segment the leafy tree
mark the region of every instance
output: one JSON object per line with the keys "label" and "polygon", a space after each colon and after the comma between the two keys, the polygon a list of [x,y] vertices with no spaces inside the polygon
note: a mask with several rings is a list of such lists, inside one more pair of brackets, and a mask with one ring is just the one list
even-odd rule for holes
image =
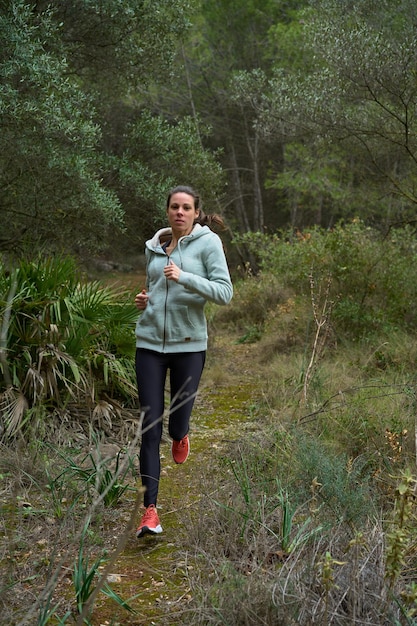
{"label": "leafy tree", "polygon": [[168,190],[180,181],[184,184],[189,184],[199,190],[208,211],[217,210],[217,198],[216,191],[223,186],[223,175],[215,154],[202,148],[199,137],[205,131],[208,135],[209,129],[196,128],[195,122],[190,116],[171,122],[159,116],[151,115],[146,109],[127,129],[126,147],[121,158],[116,164],[119,168],[118,177],[122,183],[121,196],[127,211],[127,225],[132,238],[139,222],[142,235],[149,236],[166,222],[166,199]]}
{"label": "leafy tree", "polygon": [[[387,224],[408,219],[414,214],[417,152],[415,108],[417,99],[417,87],[414,70],[417,58],[417,48],[414,25],[417,18],[416,4],[410,0],[393,2],[366,0],[354,3],[323,0],[312,4],[302,15],[299,47],[305,63],[303,68],[298,61],[291,67],[276,63],[274,76],[262,104],[258,122],[266,134],[281,138],[285,146],[285,168],[270,177],[270,186],[285,191],[295,210],[291,220],[294,225],[316,222],[329,225],[340,216],[359,214],[363,217]],[[311,215],[306,207],[315,208]]]}
{"label": "leafy tree", "polygon": [[88,90],[96,90],[98,97],[98,106],[127,93],[135,95],[135,89],[140,89],[156,80],[166,80],[171,74],[173,61],[177,53],[178,43],[191,25],[190,18],[194,12],[195,0],[123,0],[39,0],[32,3],[36,12],[42,12],[52,6],[55,22],[62,25],[61,39],[73,73],[83,81],[84,88]]}
{"label": "leafy tree", "polygon": [[161,107],[166,106],[167,101],[189,113],[212,127],[213,133],[204,144],[209,147],[221,147],[223,151],[221,161],[227,175],[227,188],[222,202],[226,209],[227,216],[233,228],[242,232],[261,229],[274,225],[275,217],[271,208],[276,202],[277,194],[264,189],[270,160],[281,152],[280,141],[266,141],[255,124],[258,101],[265,86],[264,80],[252,91],[253,101],[237,94],[234,80],[237,72],[264,72],[267,76],[271,66],[270,48],[266,45],[270,28],[279,21],[287,22],[293,9],[306,3],[294,1],[280,2],[269,0],[256,1],[230,0],[210,0],[201,4],[201,12],[195,28],[190,34],[189,40],[183,51],[185,72],[183,89],[161,98]]}
{"label": "leafy tree", "polygon": [[[160,128],[165,128],[166,140],[171,146],[160,160],[153,158],[151,164],[145,151],[135,151],[135,145],[153,145],[149,135],[158,123],[145,124],[143,92],[147,89],[155,89],[156,81],[167,80],[179,43],[190,25],[189,17],[193,9],[193,0],[145,2],[111,0],[39,1],[9,0],[0,16],[0,149],[0,209],[2,222],[9,226],[0,234],[0,251],[45,248],[89,253],[106,246],[123,227],[125,209],[132,212],[138,201],[149,208],[149,199],[154,200],[155,192],[148,191],[154,186],[165,193],[176,172],[183,179],[188,171],[178,166],[178,154],[185,155],[187,140],[190,146],[188,166],[192,163],[215,185],[220,184],[217,163],[200,144],[200,137],[190,123],[178,121],[168,129],[160,119]],[[127,159],[133,155],[135,164],[129,169]],[[142,231],[136,220],[133,234]],[[178,150],[172,149],[173,141],[183,146]],[[155,145],[163,143],[161,131]]]}
{"label": "leafy tree", "polygon": [[[45,43],[59,37],[59,28],[53,20],[49,11],[37,16],[22,2],[13,2],[7,11],[0,16],[0,37],[3,44],[0,51],[0,125],[0,206],[2,223],[7,225],[0,237],[0,248],[7,249],[27,241],[36,242],[49,241],[54,248],[65,248],[70,238],[72,246],[81,246],[104,236],[107,226],[121,223],[122,211],[116,196],[104,188],[100,180],[96,148],[100,138],[100,130],[94,120],[94,111],[88,98],[68,75],[69,69],[67,61],[48,51]],[[96,223],[96,228],[91,231],[91,223]]]}

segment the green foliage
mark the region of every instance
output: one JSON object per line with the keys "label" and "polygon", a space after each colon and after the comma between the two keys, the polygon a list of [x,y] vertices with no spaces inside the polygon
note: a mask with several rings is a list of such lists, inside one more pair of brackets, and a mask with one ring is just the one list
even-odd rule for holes
{"label": "green foliage", "polygon": [[71,613],[69,610],[61,619],[57,614],[58,604],[53,605],[52,601],[53,591],[48,595],[45,602],[40,606],[36,626],[45,626],[48,624],[53,624],[59,626],[64,626],[67,622],[71,615]]}
{"label": "green foliage", "polygon": [[283,288],[290,288],[305,297],[309,297],[311,276],[318,285],[331,281],[330,297],[333,301],[332,324],[338,336],[359,338],[373,333],[400,328],[415,328],[417,323],[413,302],[417,295],[417,282],[415,270],[417,241],[414,230],[410,228],[393,229],[385,236],[356,219],[346,224],[339,224],[331,230],[316,228],[270,236],[252,234],[244,238],[245,243],[257,254],[264,272],[278,276]]}
{"label": "green foliage", "polygon": [[62,497],[69,485],[77,486],[78,491],[70,507],[74,507],[81,496],[90,495],[91,489],[93,494],[101,500],[106,507],[116,507],[125,492],[130,488],[126,481],[128,475],[132,470],[132,460],[129,456],[126,460],[122,460],[120,450],[115,457],[103,457],[98,440],[96,440],[94,450],[78,459],[73,455],[67,454],[48,444],[48,449],[59,457],[63,464],[60,463],[60,471],[54,476],[50,475],[50,470],[46,467],[47,484],[54,507],[56,518],[62,518],[68,511],[63,508],[62,504],[63,500],[69,500]]}
{"label": "green foliage", "polygon": [[88,0],[53,0],[49,3],[52,8],[55,21],[61,25],[66,52],[74,69],[85,81],[85,87],[90,91],[91,85],[105,96],[109,96],[110,87],[125,94],[143,86],[156,79],[164,80],[168,78],[176,52],[176,43],[190,27],[190,18],[195,10],[195,0],[157,0],[138,4],[136,0],[106,0],[99,2]]}
{"label": "green foliage", "polygon": [[277,533],[281,537],[280,542],[282,548],[286,549],[307,532],[304,523],[307,518],[299,513],[298,509],[304,510],[313,492],[315,505],[315,524],[330,526],[345,522],[352,524],[358,524],[374,513],[374,504],[371,497],[371,476],[374,469],[360,453],[354,459],[340,452],[332,442],[331,437],[317,437],[313,434],[303,434],[300,430],[296,435],[292,432],[278,445],[274,440],[274,434],[265,434],[265,443],[262,447],[264,459],[262,464],[259,442],[245,445],[229,463],[236,481],[247,518],[252,522],[260,519],[260,515],[266,518],[261,520],[271,529],[275,529],[274,512],[279,508],[281,521]]}
{"label": "green foliage", "polygon": [[387,533],[387,542],[386,569],[385,574],[392,588],[405,566],[405,557],[410,545],[414,540],[415,516],[414,505],[416,479],[411,470],[403,471],[398,480],[398,484],[395,494],[395,502],[389,529]]}
{"label": "green foliage", "polygon": [[283,171],[271,171],[270,175],[265,182],[266,188],[278,190],[286,199],[287,214],[280,215],[284,218],[294,226],[301,224],[321,224],[330,206],[333,218],[351,215],[356,206],[352,186],[352,172],[345,160],[345,156],[335,148],[330,152],[325,142],[319,139],[315,142],[314,150],[300,142],[295,141],[285,145],[283,152],[285,167]]}
{"label": "green foliage", "polygon": [[[93,607],[90,602],[96,587],[95,583],[96,579],[99,575],[99,568],[105,563],[106,559],[104,556],[98,556],[94,562],[90,563],[89,556],[85,553],[84,544],[85,536],[89,526],[90,521],[88,518],[82,531],[79,548],[78,555],[74,563],[73,574],[73,582],[76,598],[78,614],[84,618],[84,623],[90,624],[89,618]],[[131,606],[122,598],[106,583],[105,583],[101,591],[120,606],[132,613],[135,613]]]}
{"label": "green foliage", "polygon": [[[275,195],[264,193],[264,183],[270,162],[275,163],[281,152],[281,147],[274,137],[265,138],[256,122],[258,110],[268,88],[268,79],[271,62],[271,52],[267,45],[269,29],[278,21],[285,21],[293,9],[301,3],[294,1],[282,3],[273,1],[211,0],[201,4],[200,14],[183,50],[185,68],[180,68],[183,83],[176,88],[174,94],[162,94],[162,103],[167,102],[172,106],[173,99],[177,108],[187,113],[191,109],[202,122],[213,129],[207,145],[222,148],[220,159],[227,178],[222,204],[231,229],[245,232],[250,229],[263,229],[265,225],[276,224]],[[254,78],[251,90],[246,89],[248,75]]]}
{"label": "green foliage", "polygon": [[[126,601],[112,589],[111,575],[116,557],[112,550],[113,541],[121,536],[127,539],[126,520],[129,516],[132,500],[125,495],[128,487],[137,494],[133,473],[128,477],[126,473],[132,469],[132,458],[136,451],[136,442],[116,455],[111,451],[119,446],[108,446],[93,436],[94,446],[88,453],[72,449],[69,440],[64,446],[52,445],[42,441],[24,442],[20,449],[14,442],[1,443],[0,467],[1,489],[5,502],[0,511],[2,523],[8,530],[8,550],[15,555],[13,563],[3,569],[0,579],[2,616],[7,623],[28,623],[42,626],[49,624],[89,623],[98,596],[104,594],[123,609],[134,612],[130,604],[132,598]],[[22,584],[37,587],[37,593],[23,606],[17,596],[16,589]],[[29,553],[32,576],[19,576],[20,556],[26,563]],[[74,592],[71,598],[66,583],[62,588],[63,572],[72,573]],[[119,528],[118,537],[112,536],[115,522]],[[1,565],[7,565],[6,551]],[[125,494],[121,502],[121,486]],[[122,549],[118,543],[119,556]]]}
{"label": "green foliage", "polygon": [[[317,526],[313,524],[313,520],[311,516],[306,517],[302,523],[297,522],[297,516],[299,512],[291,503],[288,492],[281,489],[278,492],[278,500],[282,513],[280,532],[280,546],[284,554],[287,555],[296,550],[304,543],[312,539],[314,535],[322,532],[323,528],[319,525]],[[297,530],[294,532],[294,527]]]}
{"label": "green foliage", "polygon": [[414,26],[417,11],[413,0],[341,2],[333,0],[249,1],[158,0],[139,3],[133,0],[27,2],[16,0],[6,3],[0,19],[0,58],[0,218],[9,226],[0,236],[0,249],[14,252],[44,248],[87,254],[119,243],[122,236],[134,250],[162,218],[165,193],[173,183],[195,183],[211,208],[225,212],[232,229],[242,232],[311,225],[331,225],[357,214],[370,223],[394,224],[413,219],[416,200],[416,124],[414,112],[417,94],[414,72],[417,50]]}
{"label": "green foliage", "polygon": [[[307,223],[330,224],[340,217],[357,213],[365,218],[390,223],[413,218],[415,201],[415,157],[416,153],[414,109],[417,95],[414,68],[417,50],[413,24],[416,14],[416,6],[412,0],[376,3],[372,0],[363,0],[357,3],[342,3],[332,0],[323,0],[298,14],[297,27],[271,29],[271,40],[285,56],[277,55],[272,79],[268,84],[258,118],[259,125],[269,137],[280,137],[285,146],[283,167],[272,167],[268,185],[285,192],[287,215],[293,226],[304,227]],[[297,33],[297,53],[293,59],[291,45],[294,29]]]}
{"label": "green foliage", "polygon": [[[193,0],[179,0],[138,3],[134,0],[95,2],[80,0],[74,2],[55,0],[46,4],[14,0],[8,3],[0,18],[0,37],[2,44],[0,55],[0,191],[1,220],[9,226],[0,236],[0,250],[33,252],[43,249],[89,255],[104,248],[124,231],[124,209],[131,209],[138,197],[145,204],[161,190],[160,178],[171,181],[180,154],[173,152],[157,162],[145,160],[139,164],[133,198],[125,188],[126,181],[118,176],[124,165],[118,162],[124,150],[128,122],[137,118],[145,107],[142,93],[157,81],[171,79],[171,69],[180,43],[189,27],[195,4]],[[214,179],[218,173],[215,161],[203,147],[198,132],[185,121],[185,127],[177,136],[187,136],[194,147],[188,161],[196,166],[176,172],[183,178],[190,175],[205,161],[205,173],[201,172],[200,180],[212,170]],[[145,131],[143,137],[136,135],[139,144],[149,142],[149,132]],[[128,223],[133,235],[137,230],[137,223]],[[142,192],[155,186],[151,194]]]}
{"label": "green foliage", "polygon": [[53,11],[35,14],[29,5],[19,0],[14,0],[0,18],[0,36],[3,43],[0,55],[0,122],[2,131],[0,135],[1,171],[0,200],[3,222],[9,226],[0,239],[0,248],[7,249],[25,242],[48,242],[49,247],[58,250],[80,247],[100,240],[109,225],[121,225],[122,211],[116,196],[102,186],[96,152],[101,135],[90,100],[77,83],[69,79],[69,67],[59,43],[62,29],[53,19]]}
{"label": "green foliage", "polygon": [[216,323],[228,324],[243,333],[240,339],[242,343],[255,341],[260,338],[264,325],[273,310],[282,303],[286,301],[287,293],[282,287],[281,281],[273,274],[253,276],[235,283],[235,290],[234,297],[230,305],[226,308],[216,311]]}
{"label": "green foliage", "polygon": [[[199,611],[203,603],[206,619],[215,596],[216,613],[227,623],[232,623],[237,615],[254,616],[268,623],[304,622],[314,609],[317,618],[317,609],[333,616],[337,605],[338,615],[351,615],[351,602],[342,610],[330,591],[336,589],[347,596],[353,592],[357,599],[362,593],[367,575],[361,574],[358,593],[354,583],[363,567],[375,568],[369,563],[375,552],[375,543],[369,544],[355,536],[355,528],[368,528],[369,520],[378,512],[372,499],[374,493],[358,458],[350,465],[316,437],[303,437],[301,428],[294,427],[291,432],[281,424],[251,432],[250,438],[243,437],[237,449],[229,452],[230,458],[221,479],[226,482],[222,498],[216,498],[211,509],[205,502],[204,515],[210,519],[210,532],[201,533],[195,543],[196,549],[210,559],[210,573],[199,582],[206,595],[199,598]],[[318,579],[326,591],[317,598]],[[361,614],[371,614],[374,610],[366,606]],[[229,571],[235,584],[222,575]],[[239,580],[232,572],[245,573]],[[258,589],[257,599],[249,594]],[[310,587],[313,576],[314,590]],[[370,528],[369,542],[373,536]]]}
{"label": "green foliage", "polygon": [[[220,151],[212,152],[202,147],[202,139],[209,135],[210,130],[188,116],[171,123],[159,116],[152,115],[145,110],[127,129],[125,149],[120,161],[116,163],[123,188],[121,193],[128,213],[127,220],[133,230],[142,216],[144,232],[153,233],[154,228],[166,224],[166,200],[169,190],[181,181],[198,189],[205,203],[209,207],[208,212],[217,211],[217,192],[222,186],[224,181],[220,166],[217,160]],[[150,204],[157,209],[150,214],[149,209]]]}
{"label": "green foliage", "polygon": [[[201,10],[205,19],[204,29],[211,44],[212,62],[218,63],[214,55],[215,47],[231,53],[230,61],[235,68],[244,68],[251,69],[263,60],[264,51],[262,38],[274,22],[282,19],[285,20],[289,12],[300,3],[295,0],[284,3],[278,3],[272,0],[248,0],[244,2],[240,0],[207,0]],[[247,38],[245,47],[241,45],[243,33]],[[228,69],[226,64],[224,70]]]}
{"label": "green foliage", "polygon": [[314,437],[305,437],[295,443],[294,456],[295,463],[292,469],[292,478],[295,484],[299,484],[300,492],[306,497],[314,480],[320,484],[317,500],[324,508],[322,520],[326,519],[327,523],[337,524],[342,521],[355,525],[372,515],[374,506],[371,497],[370,478],[372,473],[372,469],[364,458],[358,457],[353,460],[338,451],[333,451],[331,445],[324,444]]}
{"label": "green foliage", "polygon": [[22,427],[29,410],[57,407],[62,410],[68,401],[99,401],[103,394],[130,403],[136,398],[136,393],[133,363],[133,327],[138,312],[127,295],[104,287],[97,282],[84,283],[73,259],[56,257],[52,259],[39,259],[35,262],[22,261],[16,270],[10,272],[3,266],[0,273],[1,332],[2,412],[4,418],[3,435],[11,436]]}

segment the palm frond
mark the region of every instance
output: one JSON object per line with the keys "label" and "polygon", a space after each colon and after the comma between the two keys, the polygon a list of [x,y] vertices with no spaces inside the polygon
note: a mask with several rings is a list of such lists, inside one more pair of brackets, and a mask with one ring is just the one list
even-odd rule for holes
{"label": "palm frond", "polygon": [[6,391],[0,394],[0,416],[1,420],[0,431],[1,438],[10,438],[16,435],[22,428],[25,422],[25,416],[28,409],[28,402],[24,395],[24,394],[13,388],[8,388]]}
{"label": "palm frond", "polygon": [[[0,314],[4,316],[4,308],[8,305],[8,317],[1,339],[6,351],[7,362],[2,358],[0,365],[4,376],[5,366],[8,373],[8,382],[0,381],[0,392],[11,386],[24,396],[29,409],[43,406],[55,409],[82,398],[87,406],[96,405],[104,398],[110,403],[132,403],[137,397],[134,367],[134,324],[137,318],[137,310],[126,291],[105,287],[97,281],[83,281],[74,260],[56,257],[52,259],[23,260],[12,274],[6,272],[0,263]],[[94,416],[104,422],[110,421],[117,410],[112,411],[103,404]]]}

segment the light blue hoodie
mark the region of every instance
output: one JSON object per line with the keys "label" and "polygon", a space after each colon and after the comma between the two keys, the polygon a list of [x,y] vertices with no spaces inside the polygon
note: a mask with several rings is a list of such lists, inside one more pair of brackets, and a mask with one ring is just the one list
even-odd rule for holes
{"label": "light blue hoodie", "polygon": [[[192,352],[207,350],[207,326],[204,308],[207,300],[223,306],[228,304],[234,293],[221,239],[209,227],[196,224],[190,234],[179,239],[178,243],[169,258],[161,246],[161,236],[166,241],[171,233],[171,228],[160,229],[146,244],[145,250],[147,265],[147,290],[149,298],[146,308],[140,315],[136,325],[136,346],[164,353]],[[162,270],[172,260],[181,270],[178,282],[166,279]]]}

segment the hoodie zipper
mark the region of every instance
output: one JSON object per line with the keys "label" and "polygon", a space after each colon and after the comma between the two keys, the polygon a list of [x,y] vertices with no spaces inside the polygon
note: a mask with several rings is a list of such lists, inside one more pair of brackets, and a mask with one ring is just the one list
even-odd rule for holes
{"label": "hoodie zipper", "polygon": [[[167,329],[166,328],[167,321],[168,301],[169,281],[170,280],[166,279],[166,291],[164,307],[164,322],[163,339],[163,343],[162,347],[163,351],[165,350],[166,340]],[[176,249],[178,250],[179,258],[179,263],[178,265],[181,270],[183,266],[182,257],[180,247],[182,238],[178,240]],[[166,265],[168,266],[170,262],[170,257],[171,256],[167,255],[167,260]]]}
{"label": "hoodie zipper", "polygon": [[[164,308],[164,322],[163,339],[163,343],[162,347],[163,351],[165,350],[166,340],[166,334],[167,328],[166,330],[167,320],[168,302],[168,298],[169,282],[167,278],[165,279],[166,283],[166,290]],[[168,266],[170,261],[170,258],[167,254],[167,261],[166,266]]]}

